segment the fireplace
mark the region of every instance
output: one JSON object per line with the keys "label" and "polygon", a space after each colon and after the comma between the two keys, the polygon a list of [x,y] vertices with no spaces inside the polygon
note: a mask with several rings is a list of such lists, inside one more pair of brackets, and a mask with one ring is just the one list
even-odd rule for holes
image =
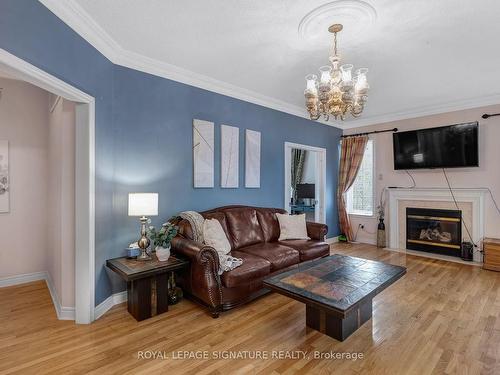
{"label": "fireplace", "polygon": [[417,250],[440,254],[460,257],[461,253],[462,232],[462,212],[459,210],[452,210],[406,207],[406,248],[412,250]]}

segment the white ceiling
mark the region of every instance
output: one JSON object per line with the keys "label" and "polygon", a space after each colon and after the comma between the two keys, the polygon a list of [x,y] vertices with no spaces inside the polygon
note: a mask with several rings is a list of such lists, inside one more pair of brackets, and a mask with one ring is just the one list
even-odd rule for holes
{"label": "white ceiling", "polygon": [[344,22],[344,30],[339,36],[339,48],[345,62],[353,63],[357,67],[368,67],[371,90],[365,111],[359,120],[331,123],[340,127],[349,127],[485,105],[500,103],[500,0],[365,0],[376,10],[376,18],[372,25],[353,10],[360,2],[356,0],[343,0],[343,4],[350,5],[349,10],[335,9],[312,22],[312,31],[325,30],[313,38],[301,37],[297,29],[301,19],[316,8],[330,2],[323,0],[185,0],[181,1],[167,0],[40,0],[49,8],[114,62],[296,114],[305,115],[303,93],[306,74],[327,63],[331,38],[324,23]]}

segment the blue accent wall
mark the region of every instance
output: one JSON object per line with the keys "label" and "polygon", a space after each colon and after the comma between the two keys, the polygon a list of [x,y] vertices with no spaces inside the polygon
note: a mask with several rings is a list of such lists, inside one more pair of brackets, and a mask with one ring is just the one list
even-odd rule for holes
{"label": "blue accent wall", "polygon": [[0,47],[60,79],[95,97],[96,105],[96,219],[95,232],[96,288],[95,299],[96,305],[103,301],[110,293],[110,282],[100,277],[105,262],[115,245],[114,229],[113,202],[114,181],[113,177],[114,149],[114,134],[112,113],[113,95],[113,64],[51,12],[36,0],[0,0]]}
{"label": "blue accent wall", "polygon": [[[115,66],[36,0],[1,0],[0,5],[0,47],[86,92],[96,97],[96,305],[113,293],[124,290],[124,284],[104,267],[105,260],[123,254],[123,248],[136,239],[138,221],[127,216],[127,193],[134,191],[160,192],[160,216],[152,220],[158,225],[181,210],[202,210],[229,204],[245,204],[263,206],[282,207],[284,200],[284,142],[293,142],[327,148],[327,188],[326,211],[330,237],[338,234],[337,210],[334,197],[337,183],[339,129],[229,97],[119,66]],[[194,189],[192,170],[192,118],[215,122],[215,189]],[[220,128],[221,124],[240,127],[240,189],[220,189]],[[261,189],[244,189],[244,129],[260,130],[262,137]]]}

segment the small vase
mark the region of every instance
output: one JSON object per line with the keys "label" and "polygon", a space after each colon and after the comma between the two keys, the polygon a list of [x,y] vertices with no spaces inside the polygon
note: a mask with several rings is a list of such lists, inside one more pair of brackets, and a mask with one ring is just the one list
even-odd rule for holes
{"label": "small vase", "polygon": [[379,218],[379,222],[377,230],[377,247],[382,248],[386,247],[386,240],[385,227],[384,220],[383,218]]}
{"label": "small vase", "polygon": [[156,246],[155,251],[156,251],[156,255],[159,261],[166,261],[168,260],[170,256],[170,252],[171,246],[169,246],[166,248],[160,246]]}

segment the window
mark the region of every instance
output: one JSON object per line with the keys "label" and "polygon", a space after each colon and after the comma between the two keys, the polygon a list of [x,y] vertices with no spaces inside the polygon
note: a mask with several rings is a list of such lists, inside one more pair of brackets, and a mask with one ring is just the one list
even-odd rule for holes
{"label": "window", "polygon": [[369,216],[373,216],[374,212],[374,153],[373,140],[368,140],[362,162],[356,179],[353,185],[346,195],[347,210],[349,214]]}

